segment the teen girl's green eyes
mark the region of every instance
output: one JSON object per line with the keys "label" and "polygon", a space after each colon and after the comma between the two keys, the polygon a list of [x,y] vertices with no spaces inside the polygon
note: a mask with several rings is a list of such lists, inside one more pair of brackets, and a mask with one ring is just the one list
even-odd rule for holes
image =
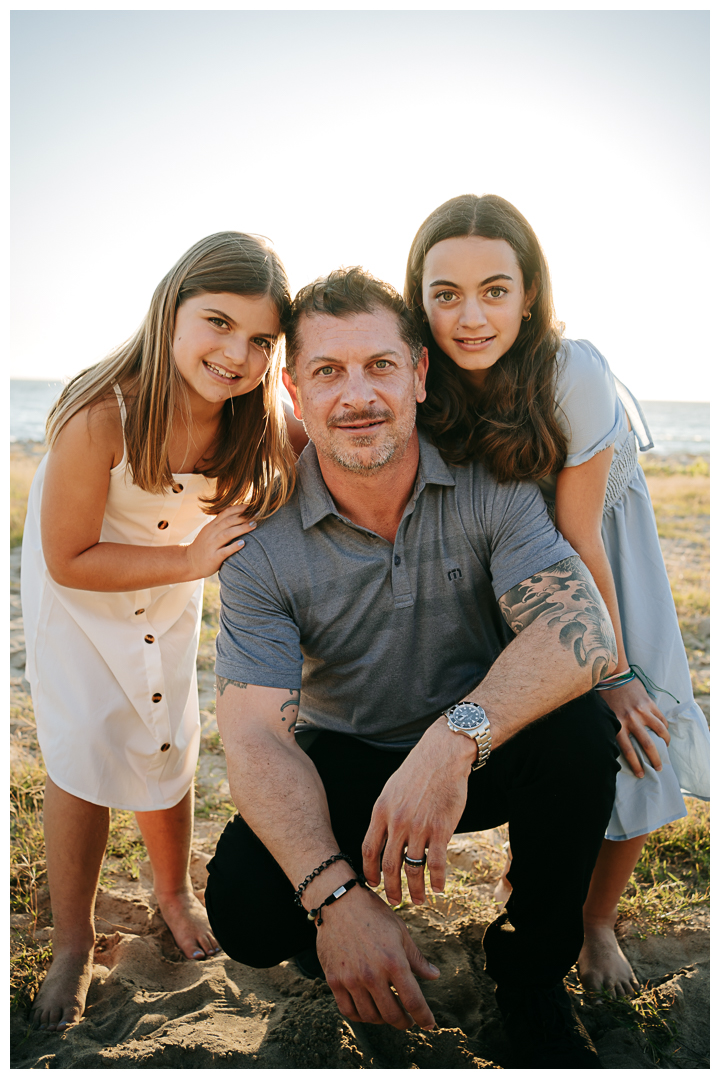
{"label": "teen girl's green eyes", "polygon": [[[448,290],[444,290],[436,294],[435,299],[442,304],[448,304],[458,299],[458,294]],[[503,295],[507,294],[508,290],[501,286],[492,286],[487,291],[486,296],[491,299],[501,299]]]}

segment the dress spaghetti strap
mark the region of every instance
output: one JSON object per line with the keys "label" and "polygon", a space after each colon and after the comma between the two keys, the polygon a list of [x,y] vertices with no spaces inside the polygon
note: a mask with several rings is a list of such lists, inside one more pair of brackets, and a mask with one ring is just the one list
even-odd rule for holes
{"label": "dress spaghetti strap", "polygon": [[125,436],[126,408],[121,389],[117,383],[113,381],[112,386],[117,399],[121,417],[121,421],[123,433],[123,456],[120,463],[111,470],[111,474],[126,467],[128,457]]}

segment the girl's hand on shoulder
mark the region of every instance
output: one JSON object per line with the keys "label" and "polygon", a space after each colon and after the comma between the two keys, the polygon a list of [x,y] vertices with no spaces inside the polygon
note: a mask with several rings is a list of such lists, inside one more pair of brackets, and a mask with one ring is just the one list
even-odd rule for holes
{"label": "girl's hand on shoulder", "polygon": [[643,766],[630,737],[631,735],[642,748],[649,761],[657,771],[661,771],[662,765],[656,744],[648,732],[652,731],[668,745],[670,740],[667,720],[657,707],[640,680],[637,676],[633,681],[614,689],[598,691],[614,712],[622,728],[617,737],[618,745],[634,774],[641,779],[644,775]]}
{"label": "girl's hand on shoulder", "polygon": [[244,503],[224,509],[203,527],[195,539],[186,549],[191,568],[191,580],[209,577],[218,571],[225,559],[243,547],[245,542],[239,538],[256,528],[257,522],[248,520],[246,512],[247,508]]}

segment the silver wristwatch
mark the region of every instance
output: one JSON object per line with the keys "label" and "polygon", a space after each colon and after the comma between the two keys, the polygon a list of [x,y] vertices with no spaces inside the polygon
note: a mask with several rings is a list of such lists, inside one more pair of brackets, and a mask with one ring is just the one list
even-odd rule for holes
{"label": "silver wristwatch", "polygon": [[478,749],[477,759],[472,766],[472,771],[481,767],[487,762],[491,749],[491,737],[488,719],[483,708],[472,702],[466,701],[456,704],[445,711],[449,728],[454,732],[458,732],[476,741]]}

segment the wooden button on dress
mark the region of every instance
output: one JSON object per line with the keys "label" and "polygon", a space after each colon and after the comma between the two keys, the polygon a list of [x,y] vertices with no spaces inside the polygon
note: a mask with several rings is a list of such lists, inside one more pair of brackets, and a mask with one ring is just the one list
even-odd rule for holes
{"label": "wooden button on dress", "polygon": [[175,493],[179,493],[183,491],[183,485],[178,483],[177,485],[173,485],[172,488],[172,492]]}
{"label": "wooden button on dress", "polygon": [[144,608],[140,608],[135,611],[135,615],[140,615],[145,612],[145,609]]}
{"label": "wooden button on dress", "polygon": [[162,699],[162,695],[161,693],[157,693],[153,695],[151,700],[155,703],[159,703]]}
{"label": "wooden button on dress", "polygon": [[165,752],[170,749],[170,745],[169,743],[165,743],[160,747],[161,752]]}
{"label": "wooden button on dress", "polygon": [[146,643],[152,643],[156,640],[155,639],[153,635],[148,634],[147,636],[146,634],[144,639]]}
{"label": "wooden button on dress", "polygon": [[167,528],[169,524],[167,520],[163,520],[158,523],[158,529],[163,530]]}

